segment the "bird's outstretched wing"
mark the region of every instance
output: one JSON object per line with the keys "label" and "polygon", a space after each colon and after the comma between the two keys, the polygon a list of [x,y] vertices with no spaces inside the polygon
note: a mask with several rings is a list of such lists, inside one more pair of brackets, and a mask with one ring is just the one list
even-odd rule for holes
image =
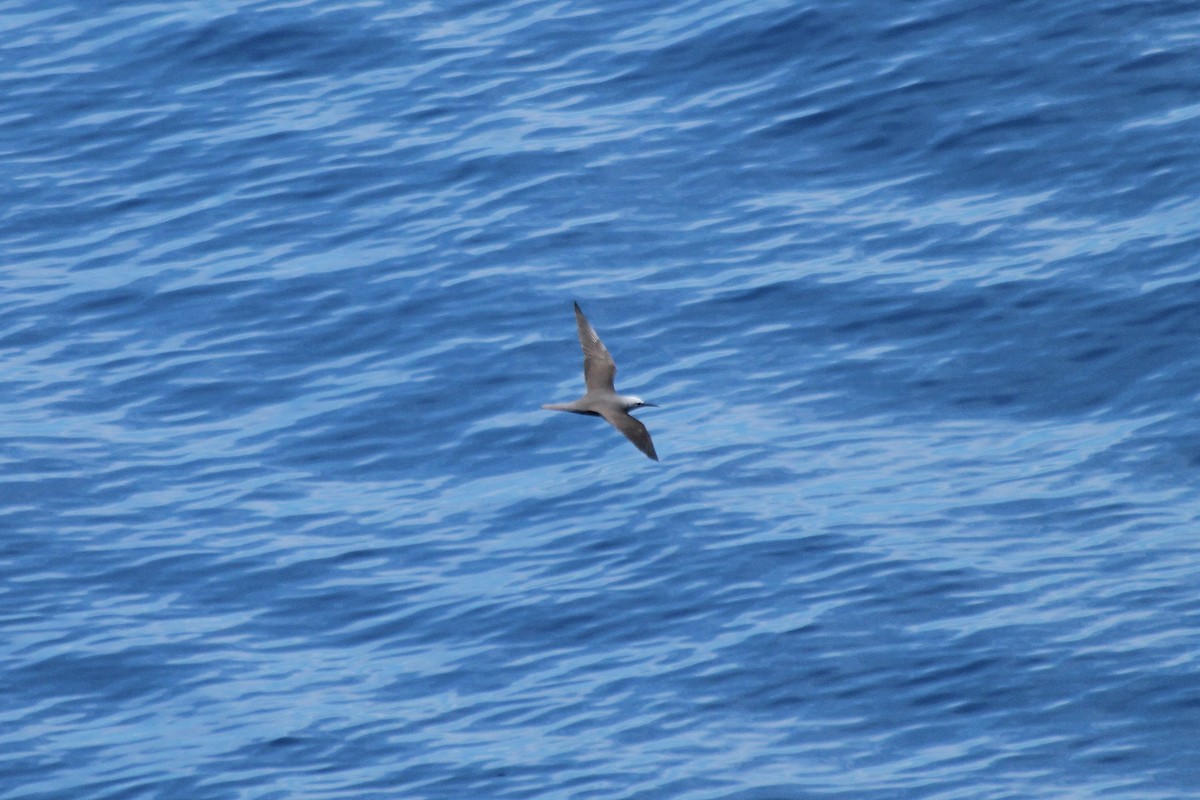
{"label": "bird's outstretched wing", "polygon": [[641,451],[650,458],[659,461],[650,435],[645,426],[638,420],[624,411],[614,410],[602,414],[603,418],[615,427],[625,436]]}
{"label": "bird's outstretched wing", "polygon": [[574,306],[579,338],[584,354],[584,369],[585,383],[588,391],[614,391],[615,363],[593,327],[586,318],[576,301]]}

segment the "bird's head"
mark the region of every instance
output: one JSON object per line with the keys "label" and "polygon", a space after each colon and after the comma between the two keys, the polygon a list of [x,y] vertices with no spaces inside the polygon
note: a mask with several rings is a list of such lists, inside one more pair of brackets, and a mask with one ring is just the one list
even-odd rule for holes
{"label": "bird's head", "polygon": [[623,396],[621,399],[626,411],[644,407],[658,407],[656,404],[647,402],[636,396]]}

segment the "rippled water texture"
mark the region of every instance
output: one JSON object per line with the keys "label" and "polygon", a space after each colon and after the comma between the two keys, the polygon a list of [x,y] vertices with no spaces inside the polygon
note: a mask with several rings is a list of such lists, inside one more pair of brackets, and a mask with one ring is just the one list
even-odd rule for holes
{"label": "rippled water texture", "polygon": [[[1198,796],[1200,743],[1200,16],[1194,2],[751,2],[596,0],[513,2],[0,2],[0,383],[0,799],[642,798],[657,800],[1180,798]],[[539,410],[583,389],[571,302],[578,299],[618,361],[617,387],[663,406],[642,412],[663,462],[650,462],[601,420]]]}

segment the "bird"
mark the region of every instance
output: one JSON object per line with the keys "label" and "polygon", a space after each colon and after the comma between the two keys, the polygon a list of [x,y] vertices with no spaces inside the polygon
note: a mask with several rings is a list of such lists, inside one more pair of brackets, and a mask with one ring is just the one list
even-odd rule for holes
{"label": "bird", "polygon": [[650,435],[644,424],[629,414],[632,409],[658,406],[631,395],[619,395],[614,388],[615,361],[583,313],[578,303],[573,302],[580,343],[584,354],[583,365],[586,393],[578,399],[569,403],[543,404],[542,409],[568,412],[601,417],[611,424],[635,445],[641,452],[654,461],[659,461]]}

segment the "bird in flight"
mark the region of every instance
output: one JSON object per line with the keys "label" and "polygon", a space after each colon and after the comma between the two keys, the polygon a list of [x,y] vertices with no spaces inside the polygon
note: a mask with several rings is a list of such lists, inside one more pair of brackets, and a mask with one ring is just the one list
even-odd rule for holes
{"label": "bird in flight", "polygon": [[617,394],[614,387],[615,362],[576,302],[574,308],[579,338],[584,354],[583,364],[586,392],[581,398],[569,403],[543,404],[543,409],[569,412],[602,417],[619,431],[647,456],[655,461],[659,461],[649,432],[641,422],[629,414],[629,410],[647,406],[658,407],[635,396]]}

